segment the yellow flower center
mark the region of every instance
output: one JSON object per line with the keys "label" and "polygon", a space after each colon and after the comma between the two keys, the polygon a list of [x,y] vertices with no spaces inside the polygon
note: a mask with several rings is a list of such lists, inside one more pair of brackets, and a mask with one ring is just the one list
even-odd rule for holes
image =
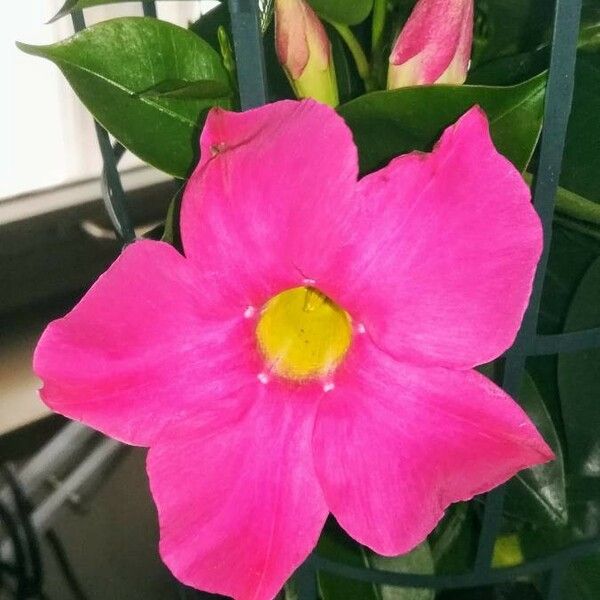
{"label": "yellow flower center", "polygon": [[351,322],[348,314],[330,299],[315,288],[302,286],[286,290],[271,298],[264,306],[257,326],[256,333],[259,347],[264,356],[270,370],[283,377],[298,381],[325,376],[330,373],[339,365],[350,346],[352,334]]}

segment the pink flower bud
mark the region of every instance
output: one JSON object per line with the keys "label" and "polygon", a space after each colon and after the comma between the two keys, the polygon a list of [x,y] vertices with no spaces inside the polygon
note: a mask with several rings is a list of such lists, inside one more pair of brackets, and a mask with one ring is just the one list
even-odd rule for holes
{"label": "pink flower bud", "polygon": [[275,37],[277,56],[287,75],[294,90],[299,98],[311,97],[324,103],[334,106],[338,105],[338,92],[331,52],[331,45],[324,27],[315,13],[305,0],[275,0]]}
{"label": "pink flower bud", "polygon": [[419,0],[407,22],[395,41],[389,60],[388,81],[388,90],[407,86],[439,83],[452,84],[461,84],[465,82],[471,51],[473,32],[473,0]]}

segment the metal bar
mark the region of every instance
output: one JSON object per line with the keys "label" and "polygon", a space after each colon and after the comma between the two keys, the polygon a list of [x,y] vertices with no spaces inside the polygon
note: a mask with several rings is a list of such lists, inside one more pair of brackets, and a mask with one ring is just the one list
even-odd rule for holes
{"label": "metal bar", "polygon": [[[43,533],[48,529],[59,511],[66,503],[71,496],[93,480],[119,451],[123,447],[121,443],[111,439],[104,439],[65,479],[58,488],[43,501],[33,512],[31,516],[31,522],[35,531]],[[7,557],[10,552],[10,539],[2,539],[0,543],[0,557]]]}
{"label": "metal bar", "polygon": [[36,531],[45,531],[54,518],[56,514],[67,501],[70,496],[93,479],[123,447],[120,442],[110,439],[104,439],[73,471],[61,484],[59,488],[44,500],[34,511],[32,515],[32,523]]}
{"label": "metal bar", "polygon": [[[95,436],[97,432],[77,422],[70,422],[32,457],[20,470],[17,477],[24,491],[28,496],[36,491],[46,480],[49,475],[59,470],[76,456],[87,442]],[[10,497],[10,491],[6,488],[0,492],[0,500],[7,502]]]}
{"label": "metal bar", "polygon": [[[117,167],[117,162],[107,131],[95,120],[95,126],[104,166],[102,176],[102,191],[103,201],[117,235],[125,244],[135,240],[135,232],[126,207],[126,198]],[[71,15],[73,25],[76,32],[83,30],[86,26],[83,11],[74,11]]]}
{"label": "metal bar", "polygon": [[267,77],[260,24],[260,15],[258,0],[228,0],[236,61],[238,82],[242,110],[256,107],[267,103]]}
{"label": "metal bar", "polygon": [[576,352],[600,347],[600,327],[586,330],[549,335],[537,335],[534,346],[531,350],[531,355],[547,355],[568,352]]}
{"label": "metal bar", "polygon": [[408,573],[399,573],[352,566],[317,555],[312,555],[311,560],[317,570],[324,571],[350,579],[378,584],[386,584],[401,587],[440,589],[450,589],[469,588],[496,584],[513,581],[521,577],[553,570],[579,558],[583,558],[600,550],[600,537],[584,542],[580,542],[567,547],[551,555],[532,560],[514,567],[506,568],[492,569],[484,573],[472,572],[457,574],[443,574],[431,575]]}
{"label": "metal bar", "polygon": [[156,18],[157,16],[156,5],[154,1],[152,0],[144,0],[143,5],[143,14],[146,16]]}
{"label": "metal bar", "polygon": [[550,573],[547,592],[545,596],[546,600],[559,600],[562,596],[562,587],[565,571],[568,566],[567,564],[563,564],[553,569]]}
{"label": "metal bar", "polygon": [[487,494],[485,502],[485,506],[482,524],[474,566],[475,572],[487,572],[491,567],[493,551],[497,534],[501,525],[503,514],[503,508],[505,493],[505,486],[500,486]]}
{"label": "metal bar", "polygon": [[[542,221],[544,233],[544,249],[536,272],[531,299],[515,344],[507,353],[502,388],[512,396],[518,395],[527,357],[534,347],[537,335],[537,322],[550,246],[555,200],[573,94],[576,52],[582,0],[556,0],[550,66],[544,113],[544,125],[541,139],[539,164],[534,183],[534,205]],[[490,570],[494,545],[501,522],[502,514],[503,492],[497,489],[488,494],[475,564],[475,570],[484,572]]]}

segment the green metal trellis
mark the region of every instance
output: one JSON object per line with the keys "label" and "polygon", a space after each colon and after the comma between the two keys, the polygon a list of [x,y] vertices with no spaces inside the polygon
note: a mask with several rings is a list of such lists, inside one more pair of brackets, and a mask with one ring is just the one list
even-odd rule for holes
{"label": "green metal trellis", "polygon": [[[537,333],[538,316],[551,239],[553,213],[573,92],[575,61],[582,0],[556,0],[551,59],[539,160],[534,186],[534,204],[544,225],[544,252],[537,271],[531,301],[518,336],[512,348],[507,352],[502,387],[513,396],[518,395],[527,357],[600,348],[600,328],[571,333],[544,335]],[[323,570],[356,580],[410,588],[453,589],[475,587],[516,580],[520,576],[533,574],[545,575],[547,579],[545,599],[560,600],[562,577],[571,562],[600,550],[600,538],[578,543],[551,555],[510,568],[492,569],[492,553],[501,523],[505,488],[501,487],[487,494],[475,564],[470,572],[456,575],[428,575],[385,572],[339,564],[313,553],[297,573],[299,600],[316,600],[318,596],[316,577],[318,571]],[[242,108],[246,109],[266,103],[266,72],[263,51],[258,0],[228,0],[233,35]],[[105,130],[96,124],[98,139],[104,162],[102,177],[104,201],[117,235],[127,244],[136,237],[126,207],[126,197],[119,178],[117,163],[124,150],[120,145],[113,147]],[[143,1],[144,15],[156,17],[155,1]],[[86,27],[82,12],[72,14],[75,30]]]}

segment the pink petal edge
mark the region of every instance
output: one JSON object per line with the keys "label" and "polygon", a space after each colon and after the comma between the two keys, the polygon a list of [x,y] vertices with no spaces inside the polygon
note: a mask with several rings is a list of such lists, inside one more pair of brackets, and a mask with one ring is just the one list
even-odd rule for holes
{"label": "pink petal edge", "polygon": [[487,119],[480,108],[474,107],[445,131],[432,153],[413,153],[396,158],[386,167],[360,180],[361,206],[354,225],[355,237],[344,246],[336,263],[317,285],[344,307],[356,321],[362,322],[377,344],[397,358],[409,362],[465,369],[488,362],[510,347],[518,331],[531,291],[533,278],[542,248],[542,230],[539,218],[530,201],[530,191],[515,167],[495,149],[489,134]]}
{"label": "pink petal edge", "polygon": [[256,381],[255,387],[244,391],[252,408],[236,424],[218,429],[199,429],[192,424],[181,427],[176,439],[150,448],[147,466],[152,493],[158,508],[161,535],[160,550],[162,558],[178,579],[190,586],[207,591],[231,596],[238,600],[272,600],[292,573],[304,560],[315,546],[328,513],[312,464],[311,439],[316,408],[322,389],[312,386],[302,388],[271,382],[266,386]]}
{"label": "pink petal edge", "polygon": [[312,100],[300,101],[281,101],[242,113],[213,109],[209,114],[201,139],[202,160],[188,183],[183,199],[181,225],[185,253],[204,274],[218,274],[223,285],[249,305],[260,306],[279,291],[302,284],[318,266],[329,263],[337,250],[340,233],[347,224],[346,215],[353,211],[358,167],[357,153],[350,131],[335,111]]}
{"label": "pink petal edge", "polygon": [[261,366],[255,352],[255,336],[251,325],[243,316],[243,308],[229,306],[214,287],[200,277],[191,263],[170,246],[162,242],[138,241],[126,248],[122,254],[96,282],[72,311],[64,317],[49,324],[37,345],[34,356],[34,370],[44,383],[40,393],[44,402],[56,412],[82,422],[124,442],[137,445],[149,445],[159,438],[168,424],[192,416],[200,421],[224,419],[245,407],[231,394],[249,381],[254,382]]}
{"label": "pink petal edge", "polygon": [[523,410],[499,388],[475,371],[458,371],[441,368],[424,368],[398,362],[377,348],[366,335],[354,345],[353,353],[336,378],[335,387],[320,404],[315,425],[313,449],[317,474],[329,508],[343,528],[356,540],[383,555],[392,556],[408,552],[422,542],[433,529],[451,503],[469,499],[504,482],[522,469],[546,462],[554,456]]}

